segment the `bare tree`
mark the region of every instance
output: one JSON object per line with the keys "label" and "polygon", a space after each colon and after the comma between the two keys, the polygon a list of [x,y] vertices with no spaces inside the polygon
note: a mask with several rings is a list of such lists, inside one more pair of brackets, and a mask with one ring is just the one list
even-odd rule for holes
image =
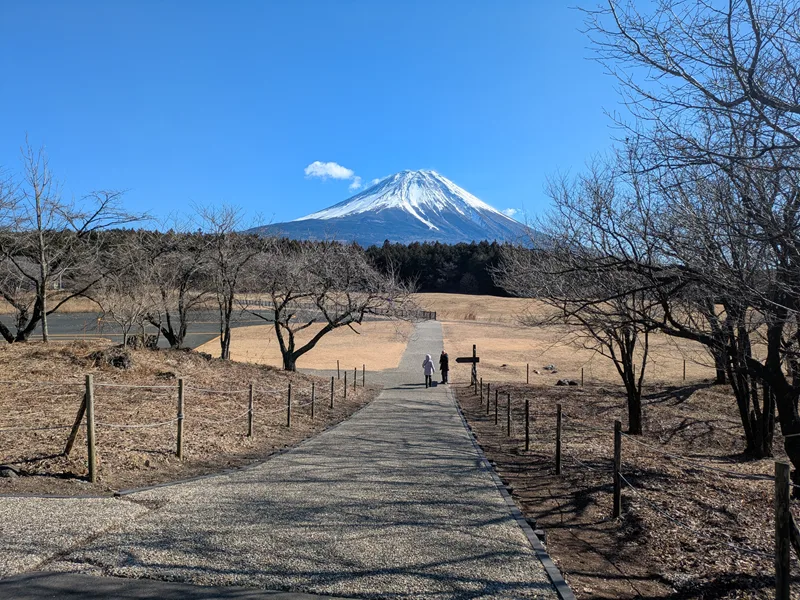
{"label": "bare tree", "polygon": [[[362,250],[353,246],[330,242],[311,244],[293,244],[279,240],[272,240],[268,250],[260,255],[253,268],[254,288],[267,295],[270,315],[254,310],[248,311],[253,315],[273,324],[282,356],[284,369],[295,372],[298,359],[313,348],[326,335],[337,328],[346,327],[359,334],[357,326],[372,313],[391,314],[404,308],[409,299],[409,289],[392,274],[384,275],[369,265]],[[301,344],[297,336],[308,329],[314,332]]]}
{"label": "bare tree", "polygon": [[146,340],[146,326],[159,298],[153,279],[153,272],[149,262],[153,252],[158,252],[158,245],[153,243],[162,235],[153,231],[141,230],[137,231],[116,231],[107,233],[106,250],[102,255],[100,267],[108,272],[92,289],[89,297],[97,303],[101,310],[104,319],[112,321],[120,328],[123,337],[122,346],[128,345],[132,331],[137,327],[143,344]]}
{"label": "bare tree", "polygon": [[214,293],[209,246],[209,240],[205,236],[194,233],[171,230],[163,234],[154,234],[147,242],[149,252],[144,263],[149,272],[151,284],[150,290],[154,295],[151,309],[147,316],[149,322],[158,329],[174,350],[182,347],[193,315],[198,309],[202,308]]}
{"label": "bare tree", "polygon": [[263,242],[258,236],[239,233],[242,226],[242,215],[238,209],[228,206],[218,208],[202,207],[198,209],[202,229],[208,240],[209,263],[211,267],[211,276],[219,313],[220,327],[221,358],[230,359],[231,325],[236,306],[236,296],[240,289],[251,263],[261,250]]}
{"label": "bare tree", "polygon": [[[726,300],[716,338],[687,323],[685,315],[667,313],[666,327],[676,334],[722,345],[743,419],[759,423],[760,432],[747,437],[761,454],[768,451],[773,401],[785,439],[784,446],[795,467],[800,467],[800,423],[797,410],[800,382],[792,365],[797,362],[797,316],[800,309],[800,181],[800,89],[797,85],[800,50],[800,5],[784,0],[732,0],[724,5],[666,0],[651,6],[643,15],[632,2],[608,1],[602,9],[588,13],[589,26],[600,59],[619,80],[634,122],[621,123],[642,150],[642,172],[647,171],[669,200],[683,199],[683,210],[693,218],[673,228],[685,243],[664,245],[668,268],[652,271],[653,280],[672,294],[678,289],[709,294],[714,307],[723,295]],[[726,192],[714,195],[704,204],[699,192],[709,180]],[[752,351],[751,337],[757,332],[766,346],[766,356],[759,360]],[[754,404],[752,391],[758,383],[763,389],[761,401]],[[744,417],[749,408],[756,419]]]}
{"label": "bare tree", "polygon": [[0,334],[8,343],[27,341],[37,326],[41,325],[43,342],[48,340],[47,317],[73,298],[86,294],[105,274],[97,267],[100,250],[100,231],[136,221],[141,219],[122,210],[120,206],[121,193],[110,191],[91,192],[80,204],[64,200],[50,170],[45,153],[26,144],[22,152],[24,171],[23,182],[13,186],[13,192],[0,217],[0,261],[3,265],[0,280],[0,294],[15,313],[10,326],[0,321]]}
{"label": "bare tree", "polygon": [[494,274],[496,284],[517,296],[534,298],[551,308],[549,315],[530,313],[522,318],[523,324],[530,326],[565,325],[580,343],[612,361],[626,390],[629,433],[642,434],[642,389],[649,353],[649,335],[657,326],[660,308],[655,297],[649,292],[647,282],[635,270],[618,267],[625,262],[645,263],[650,260],[646,224],[639,220],[648,207],[647,198],[637,194],[641,189],[634,183],[626,186],[612,164],[596,164],[591,172],[574,181],[564,178],[551,183],[549,190],[555,209],[539,226],[549,241],[549,248],[536,251],[520,246],[503,246],[500,264]]}

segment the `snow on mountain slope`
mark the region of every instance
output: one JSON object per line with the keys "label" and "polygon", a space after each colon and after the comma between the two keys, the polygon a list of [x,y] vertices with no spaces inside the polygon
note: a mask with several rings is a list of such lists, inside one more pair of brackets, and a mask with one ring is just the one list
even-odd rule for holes
{"label": "snow on mountain slope", "polygon": [[280,235],[296,239],[354,241],[364,246],[381,244],[385,241],[404,243],[431,241],[454,243],[487,240],[522,242],[529,245],[538,234],[487,204],[446,178],[433,171],[404,171],[388,177],[369,188],[333,206],[289,222],[258,227],[250,231],[268,235]]}
{"label": "snow on mountain slope", "polygon": [[377,184],[350,198],[329,208],[294,220],[299,221],[314,219],[333,219],[373,211],[377,212],[388,209],[401,209],[434,230],[439,229],[430,219],[431,214],[440,214],[452,211],[466,217],[472,210],[489,212],[501,219],[513,220],[471,194],[448,179],[433,171],[422,170],[420,171],[404,171],[388,177]]}

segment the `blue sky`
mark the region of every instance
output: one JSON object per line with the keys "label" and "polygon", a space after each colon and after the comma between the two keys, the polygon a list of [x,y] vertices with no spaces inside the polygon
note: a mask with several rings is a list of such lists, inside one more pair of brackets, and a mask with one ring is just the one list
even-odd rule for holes
{"label": "blue sky", "polygon": [[[359,177],[362,183],[405,169],[435,169],[498,209],[521,208],[534,215],[548,205],[543,189],[547,175],[580,169],[592,154],[608,149],[615,133],[603,110],[620,110],[614,83],[593,60],[582,27],[582,14],[561,1],[532,0],[489,2],[475,0],[250,2],[156,1],[50,2],[5,0],[0,5],[0,167],[19,170],[19,149],[27,134],[34,145],[44,145],[66,195],[79,196],[93,189],[125,189],[127,207],[159,216],[190,210],[190,204],[236,204],[270,222],[288,221],[345,199]],[[349,179],[324,179],[304,174],[313,162],[335,163],[354,173]]]}

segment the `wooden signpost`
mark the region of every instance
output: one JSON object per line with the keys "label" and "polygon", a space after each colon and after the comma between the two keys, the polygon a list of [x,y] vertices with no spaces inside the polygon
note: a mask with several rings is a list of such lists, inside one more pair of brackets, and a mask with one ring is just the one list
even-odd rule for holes
{"label": "wooden signpost", "polygon": [[469,385],[476,386],[478,381],[477,374],[477,364],[480,360],[476,353],[476,345],[473,345],[472,357],[457,357],[456,360],[457,363],[472,363],[471,381]]}

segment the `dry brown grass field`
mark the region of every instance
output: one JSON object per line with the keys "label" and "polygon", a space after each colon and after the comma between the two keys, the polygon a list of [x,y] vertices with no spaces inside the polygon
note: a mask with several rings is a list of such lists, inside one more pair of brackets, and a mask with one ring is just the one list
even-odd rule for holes
{"label": "dry brown grass field", "polygon": [[[339,328],[325,335],[314,348],[298,360],[298,369],[335,370],[337,358],[343,370],[358,367],[360,373],[363,364],[370,371],[375,371],[396,368],[405,349],[412,327],[412,323],[383,320],[366,322],[355,326],[359,334],[346,327]],[[233,329],[231,345],[231,358],[237,361],[281,367],[282,363],[278,342],[273,327],[269,325],[257,325]],[[219,339],[215,338],[197,349],[217,357],[220,353]],[[298,337],[298,346],[312,337],[322,325],[304,330]]]}
{"label": "dry brown grass field", "polygon": [[[451,357],[471,355],[473,343],[477,346],[477,353],[480,358],[479,375],[488,381],[526,382],[526,364],[530,365],[530,384],[553,385],[559,378],[580,380],[583,367],[585,383],[619,383],[619,377],[611,360],[584,346],[580,339],[563,327],[524,327],[519,325],[485,322],[446,321],[443,325],[445,347]],[[656,334],[650,336],[650,348],[645,380],[647,384],[679,384],[683,382],[683,361],[686,360],[686,382],[696,382],[714,377],[714,371],[708,355],[700,344]],[[454,363],[451,375],[454,381],[468,381],[470,365]],[[542,368],[549,365],[555,365],[557,372],[553,373]]]}
{"label": "dry brown grass field", "polygon": [[421,293],[414,296],[415,303],[423,310],[436,311],[438,321],[473,321],[503,323],[515,323],[519,315],[532,305],[532,301],[527,299],[513,298],[504,298],[491,296],[436,293]]}

